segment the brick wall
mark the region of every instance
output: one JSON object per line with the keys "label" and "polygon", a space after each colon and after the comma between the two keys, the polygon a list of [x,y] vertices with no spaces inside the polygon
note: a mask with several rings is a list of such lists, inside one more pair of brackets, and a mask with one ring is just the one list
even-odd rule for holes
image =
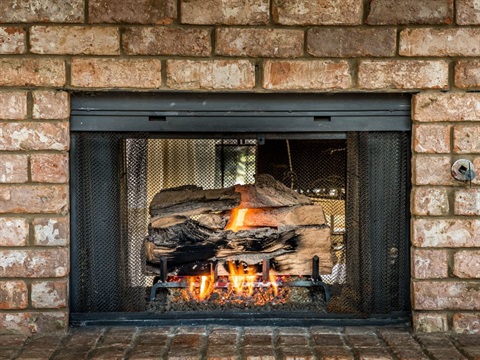
{"label": "brick wall", "polygon": [[[162,90],[275,92],[280,91],[320,92],[414,92],[412,147],[412,295],[414,327],[420,331],[452,330],[459,332],[480,332],[480,143],[480,94],[475,92],[480,86],[480,3],[475,0],[197,0],[1,0],[0,20],[0,331],[31,333],[66,329],[68,315],[68,248],[69,242],[68,207],[69,91],[122,89],[140,91]],[[458,158],[469,158],[476,164],[477,177],[471,189],[451,179],[449,166]]]}

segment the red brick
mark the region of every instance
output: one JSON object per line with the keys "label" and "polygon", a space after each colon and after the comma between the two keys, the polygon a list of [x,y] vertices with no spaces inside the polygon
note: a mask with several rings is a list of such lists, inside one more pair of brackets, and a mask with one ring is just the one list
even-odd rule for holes
{"label": "red brick", "polygon": [[70,101],[68,92],[60,91],[35,91],[32,93],[33,97],[33,119],[68,119],[70,115]]}
{"label": "red brick", "polygon": [[0,12],[0,22],[7,23],[16,23],[21,22],[25,23],[44,22],[77,23],[84,21],[84,0],[23,0],[20,2],[16,0],[2,0],[2,12]]}
{"label": "red brick", "polygon": [[0,218],[0,246],[25,246],[29,233],[29,228],[28,224],[25,219],[15,218]]}
{"label": "red brick", "polygon": [[254,65],[248,60],[207,60],[203,61],[183,60],[169,60],[167,63],[167,84],[170,88],[187,90],[204,89],[221,90],[219,89],[232,90],[241,90],[250,89],[255,86],[255,78]]}
{"label": "red brick", "polygon": [[33,182],[60,183],[64,183],[68,182],[68,155],[64,154],[32,154],[30,158],[31,168],[31,178]]}
{"label": "red brick", "polygon": [[35,336],[31,338],[28,342],[26,342],[18,357],[22,359],[38,359],[40,353],[43,359],[51,359],[52,355],[60,344],[62,339],[62,334],[40,334],[39,336]]}
{"label": "red brick", "polygon": [[269,61],[264,62],[264,75],[263,86],[265,89],[284,90],[333,90],[348,89],[352,87],[352,81],[349,62],[345,61],[318,60],[304,61],[300,60],[288,61]]}
{"label": "red brick", "polygon": [[[480,334],[480,313],[458,313],[453,315],[453,331],[457,333],[472,334]],[[478,338],[476,343],[477,347],[479,345]]]}
{"label": "red brick", "polygon": [[394,56],[396,51],[396,28],[314,28],[307,31],[307,50],[311,55],[319,57],[364,57],[368,56],[377,57],[387,57]]}
{"label": "red brick", "polygon": [[21,54],[25,52],[26,48],[26,34],[24,29],[17,27],[0,27],[0,54]]}
{"label": "red brick", "polygon": [[68,244],[69,240],[69,223],[68,218],[37,218],[33,220],[34,233],[34,237],[35,245],[40,246],[63,246]]}
{"label": "red brick", "polygon": [[480,153],[480,144],[479,140],[480,132],[480,126],[458,126],[458,125],[454,127],[454,134],[453,138],[454,144],[454,152],[459,154]]}
{"label": "red brick", "polygon": [[17,91],[15,92],[0,92],[0,119],[19,120],[25,119],[27,115],[27,92],[22,92]]}
{"label": "red brick", "polygon": [[463,189],[455,191],[454,208],[454,214],[459,215],[480,215],[480,189],[476,188],[471,189]]}
{"label": "red brick", "polygon": [[415,219],[413,222],[413,237],[412,241],[413,245],[423,247],[452,247],[456,248],[469,247],[479,247],[480,231],[480,221],[476,220],[442,220],[420,219]]}
{"label": "red brick", "polygon": [[480,25],[480,3],[475,0],[456,0],[456,20],[458,25]]}
{"label": "red brick", "polygon": [[462,89],[474,89],[480,87],[480,61],[476,60],[460,60],[456,62],[454,70],[454,80],[456,86]]}
{"label": "red brick", "polygon": [[0,332],[4,333],[19,334],[24,334],[28,336],[38,333],[52,333],[66,330],[68,325],[68,314],[65,312],[29,312],[15,313],[9,312],[7,313],[0,313]]}
{"label": "red brick", "polygon": [[177,14],[177,0],[171,0],[154,1],[148,0],[139,0],[132,2],[129,0],[89,0],[88,5],[90,23],[127,23],[150,24],[169,24],[175,21]]}
{"label": "red brick", "polygon": [[323,346],[318,348],[317,346],[316,351],[318,355],[318,359],[325,360],[354,360],[354,355],[349,347],[343,347],[335,346],[337,347],[327,346]]}
{"label": "red brick", "polygon": [[415,331],[422,332],[431,332],[448,331],[448,323],[447,314],[437,313],[431,313],[419,312],[415,311],[413,314],[413,327]]}
{"label": "red brick", "polygon": [[414,140],[414,151],[421,153],[450,153],[450,134],[451,126],[447,125],[414,125]]}
{"label": "red brick", "polygon": [[294,1],[272,0],[272,14],[274,22],[285,25],[358,25],[362,23],[363,9],[363,0],[302,0]]}
{"label": "red brick", "polygon": [[72,80],[72,86],[78,87],[95,88],[159,88],[161,85],[161,60],[151,59],[83,59],[78,58],[73,60],[71,66]]}
{"label": "red brick", "polygon": [[454,254],[454,263],[453,272],[455,276],[462,278],[480,278],[480,251],[465,250],[463,251],[459,251]]}
{"label": "red brick", "polygon": [[27,287],[24,281],[0,281],[0,309],[26,309],[28,302],[28,292]]}
{"label": "red brick", "polygon": [[417,121],[478,121],[480,118],[480,94],[476,93],[423,93],[413,96],[412,111],[413,119]]}
{"label": "red brick", "polygon": [[45,123],[36,122],[32,123],[0,123],[0,150],[6,150],[10,151],[19,150],[68,150],[69,146],[69,133],[68,122],[50,123]]}
{"label": "red brick", "polygon": [[36,281],[32,283],[31,298],[33,308],[62,308],[67,306],[67,281]]}
{"label": "red brick", "polygon": [[358,87],[365,89],[444,89],[448,88],[448,61],[406,60],[365,60],[360,62],[358,72]]}
{"label": "red brick", "polygon": [[432,250],[414,249],[412,253],[412,276],[417,279],[448,278],[448,252],[445,250]]}
{"label": "red brick", "polygon": [[69,254],[67,249],[29,250],[5,250],[0,250],[0,258],[4,259],[0,268],[0,277],[27,277],[31,278],[46,277],[65,277],[68,273]]}
{"label": "red brick", "polygon": [[414,0],[404,0],[400,1],[392,0],[372,0],[370,3],[370,10],[367,19],[367,23],[371,25],[404,24],[451,24],[453,19],[453,0],[424,0],[420,1]]}
{"label": "red brick", "polygon": [[480,157],[475,157],[472,161],[476,176],[472,183],[476,184],[480,184]]}
{"label": "red brick", "polygon": [[114,27],[68,26],[33,26],[30,30],[30,52],[38,54],[74,54],[97,55],[114,55],[119,54],[119,50],[120,36],[118,28]]}
{"label": "red brick", "polygon": [[211,31],[208,29],[182,28],[158,27],[144,27],[142,28],[127,28],[122,35],[122,45],[126,54],[132,55],[169,55],[192,56],[209,56],[212,50],[211,41]]}
{"label": "red brick", "polygon": [[441,188],[419,187],[421,188],[414,188],[412,192],[412,213],[415,215],[422,215],[437,216],[448,215],[449,211],[449,202],[447,189]]}
{"label": "red brick", "polygon": [[225,342],[224,345],[209,346],[207,349],[206,359],[211,360],[236,360],[237,358],[237,350],[234,343],[233,344],[229,344]]}
{"label": "red brick", "polygon": [[28,159],[27,155],[16,155],[0,154],[0,183],[24,183],[28,181]]}
{"label": "red brick", "polygon": [[417,281],[413,283],[413,308],[419,310],[480,310],[480,284],[477,283],[457,281],[442,282],[436,281]]}
{"label": "red brick", "polygon": [[274,349],[271,347],[248,347],[244,349],[244,359],[247,360],[276,360],[277,358],[275,355]]}
{"label": "red brick", "polygon": [[0,78],[0,86],[64,86],[66,81],[65,66],[64,60],[59,59],[51,59],[31,58],[27,59],[13,58],[4,59],[0,59],[0,72],[2,75]]}
{"label": "red brick", "polygon": [[451,160],[449,156],[435,156],[422,155],[418,156],[415,156],[413,160],[414,174],[413,180],[415,185],[451,185],[454,181],[451,175]]}
{"label": "red brick", "polygon": [[269,0],[244,0],[240,1],[218,0],[181,0],[181,22],[188,24],[198,24],[205,25],[214,24],[237,25],[260,25],[267,24],[269,17]]}
{"label": "red brick", "polygon": [[478,44],[480,40],[480,29],[468,28],[444,28],[440,29],[428,28],[417,28],[415,29],[406,29],[400,32],[400,40],[399,53],[403,56],[437,56],[441,57],[452,56],[480,56],[480,48]]}
{"label": "red brick", "polygon": [[358,348],[360,349],[356,349],[359,357],[359,360],[393,360],[393,358],[388,352],[386,349],[378,348]]}
{"label": "red brick", "polygon": [[66,212],[68,209],[68,195],[67,186],[61,185],[35,186],[30,185],[28,186],[13,186],[5,187],[0,190],[0,213],[57,213]]}

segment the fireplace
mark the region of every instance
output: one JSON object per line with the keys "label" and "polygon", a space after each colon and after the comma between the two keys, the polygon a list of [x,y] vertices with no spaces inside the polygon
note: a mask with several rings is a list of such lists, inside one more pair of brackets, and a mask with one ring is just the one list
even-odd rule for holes
{"label": "fireplace", "polygon": [[[70,298],[72,324],[138,323],[252,323],[316,324],[320,322],[387,323],[407,321],[409,314],[409,282],[410,98],[404,95],[208,94],[155,94],[97,93],[72,97],[71,137],[71,246],[72,250]],[[239,212],[242,219],[231,225]],[[201,294],[202,287],[209,290]]]}

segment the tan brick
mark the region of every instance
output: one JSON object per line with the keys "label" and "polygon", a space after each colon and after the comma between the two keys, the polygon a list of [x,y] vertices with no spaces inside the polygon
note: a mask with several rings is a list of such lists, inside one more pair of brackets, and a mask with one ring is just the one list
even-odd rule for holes
{"label": "tan brick", "polygon": [[415,185],[451,185],[454,181],[451,175],[451,160],[449,156],[437,156],[419,155],[414,157],[413,162],[414,173],[413,180]]}
{"label": "tan brick", "polygon": [[314,28],[307,31],[307,50],[311,55],[319,57],[364,57],[368,56],[377,57],[385,57],[394,56],[396,51],[396,28],[391,28]]}
{"label": "tan brick", "polygon": [[179,89],[216,89],[241,90],[250,89],[255,86],[255,77],[254,66],[249,60],[210,60],[204,61],[182,60],[171,60],[167,62],[167,84],[170,88]]}
{"label": "tan brick", "polygon": [[414,125],[414,136],[414,151],[421,153],[450,153],[450,133],[451,127],[448,125]]}
{"label": "tan brick", "polygon": [[265,89],[286,90],[333,90],[348,89],[352,87],[352,81],[349,63],[347,61],[317,60],[306,61],[298,60],[293,61],[266,61],[264,65],[264,75],[263,86]]}
{"label": "tan brick", "polygon": [[457,215],[480,215],[480,189],[476,188],[466,189],[456,190],[455,193],[454,213]]}
{"label": "tan brick", "polygon": [[67,249],[59,249],[37,250],[29,249],[31,250],[0,250],[0,259],[4,259],[0,268],[0,277],[27,277],[31,278],[52,277],[63,277],[68,275],[69,267],[69,255]]}
{"label": "tan brick", "polygon": [[413,119],[417,121],[478,121],[480,118],[480,94],[476,93],[421,93],[413,96],[412,111]]}
{"label": "tan brick", "polygon": [[267,29],[225,28],[219,28],[216,32],[216,53],[220,55],[231,56],[273,57],[279,58],[286,57],[300,57],[303,53],[303,44],[304,34],[301,30]]}
{"label": "tan brick", "polygon": [[0,78],[0,86],[64,86],[66,81],[65,66],[64,61],[60,59],[51,59],[31,58],[27,59],[13,58],[0,59],[0,72],[2,75]]}
{"label": "tan brick", "polygon": [[118,28],[114,27],[68,26],[33,26],[30,30],[30,52],[38,54],[74,54],[97,55],[114,55],[119,54],[120,35]]}
{"label": "tan brick", "polygon": [[480,126],[458,126],[454,126],[453,138],[454,146],[454,152],[459,154],[480,153]]}
{"label": "tan brick", "polygon": [[448,252],[445,250],[432,250],[414,249],[412,253],[412,276],[417,279],[448,278]]}
{"label": "tan brick", "polygon": [[267,24],[269,17],[269,0],[237,0],[233,1],[229,0],[181,0],[181,22],[188,24],[199,24],[203,25],[214,24],[237,25],[260,25]]}
{"label": "tan brick", "polygon": [[421,247],[452,247],[456,248],[469,247],[480,247],[480,220],[443,220],[421,219],[415,219],[413,222],[413,237],[412,241],[413,245]]}
{"label": "tan brick", "polygon": [[480,287],[478,283],[474,283],[462,281],[450,281],[446,282],[432,281],[415,281],[413,284],[413,308],[420,310],[480,310]]}
{"label": "tan brick", "polygon": [[0,281],[0,309],[25,309],[28,304],[28,292],[27,287],[24,281]]}
{"label": "tan brick", "polygon": [[84,0],[23,0],[20,2],[16,0],[2,0],[2,12],[0,12],[0,23],[17,23],[21,22],[26,23],[43,22],[78,23],[84,21]]}
{"label": "tan brick", "polygon": [[66,331],[68,324],[68,313],[64,311],[50,312],[21,312],[17,313],[13,312],[4,313],[0,313],[0,328],[2,333],[21,334],[29,336],[39,333],[50,333],[62,331]]}
{"label": "tan brick", "polygon": [[427,28],[417,28],[415,29],[406,29],[400,32],[400,38],[399,53],[403,56],[437,56],[441,57],[452,56],[480,56],[480,48],[478,44],[480,40],[480,29],[468,28],[445,28],[441,29]]}
{"label": "tan brick", "polygon": [[26,49],[26,33],[24,29],[17,27],[0,27],[0,54],[23,54]]}
{"label": "tan brick", "polygon": [[161,60],[150,59],[79,59],[72,60],[71,68],[72,78],[72,86],[91,88],[159,88],[161,85]]}
{"label": "tan brick", "polygon": [[177,14],[177,0],[164,0],[160,1],[140,0],[133,2],[129,0],[89,0],[88,4],[89,18],[89,23],[127,23],[150,24],[169,24],[175,21]]}
{"label": "tan brick", "polygon": [[68,150],[69,146],[69,131],[68,122],[50,123],[45,123],[35,122],[33,123],[0,123],[0,150]]}
{"label": "tan brick", "polygon": [[192,56],[209,56],[212,50],[211,41],[211,30],[207,29],[183,28],[159,27],[143,27],[141,28],[127,28],[122,35],[122,45],[126,54],[133,55],[169,55]]}
{"label": "tan brick", "polygon": [[453,272],[455,276],[462,278],[480,278],[480,251],[465,250],[463,251],[459,251],[454,254],[454,263]]}
{"label": "tan brick", "polygon": [[456,0],[456,20],[458,25],[476,25],[480,24],[480,3],[476,0]]}
{"label": "tan brick", "polygon": [[404,24],[451,24],[453,20],[453,0],[404,0],[400,1],[392,0],[374,0],[370,2],[370,10],[367,19],[367,23],[371,25]]}
{"label": "tan brick", "polygon": [[453,315],[453,331],[457,333],[470,334],[480,334],[480,313],[457,313]]}
{"label": "tan brick", "polygon": [[448,215],[449,211],[449,204],[448,193],[447,189],[443,188],[429,188],[422,187],[416,188],[412,191],[412,213],[415,215],[422,215],[437,216]]}
{"label": "tan brick", "polygon": [[64,154],[32,154],[30,158],[31,168],[31,178],[33,182],[60,183],[64,183],[68,182],[68,155]]}
{"label": "tan brick", "polygon": [[62,213],[68,211],[68,194],[67,187],[63,185],[33,186],[23,186],[14,186],[4,187],[0,189],[0,213]]}
{"label": "tan brick", "polygon": [[444,89],[448,88],[448,61],[404,60],[365,60],[360,62],[358,72],[358,87],[365,89]]}
{"label": "tan brick", "polygon": [[294,1],[272,0],[272,16],[275,23],[286,25],[358,25],[362,23],[363,9],[363,1],[359,0],[302,0]]}
{"label": "tan brick", "polygon": [[69,96],[68,92],[60,91],[33,91],[33,119],[68,119],[70,115],[70,103]]}
{"label": "tan brick", "polygon": [[26,219],[14,218],[0,218],[0,246],[22,246],[26,245],[27,240],[29,233],[29,226]]}
{"label": "tan brick", "polygon": [[475,157],[472,161],[476,176],[475,177],[472,182],[474,184],[480,184],[480,157]]}
{"label": "tan brick", "polygon": [[413,326],[415,331],[420,332],[443,332],[448,331],[448,321],[447,314],[443,313],[433,313],[417,312],[413,312]]}
{"label": "tan brick", "polygon": [[27,92],[22,92],[17,91],[15,92],[0,92],[0,119],[19,120],[25,119],[27,114]]}
{"label": "tan brick", "polygon": [[69,222],[67,218],[37,218],[33,220],[34,233],[34,237],[35,245],[40,246],[63,246],[68,244],[69,240]]}
{"label": "tan brick", "polygon": [[456,62],[454,70],[454,81],[456,86],[462,89],[472,89],[480,87],[480,60],[460,60]]}
{"label": "tan brick", "polygon": [[36,281],[32,283],[31,298],[33,308],[62,308],[67,306],[67,281]]}
{"label": "tan brick", "polygon": [[24,183],[28,181],[28,159],[27,155],[16,155],[0,154],[0,183]]}

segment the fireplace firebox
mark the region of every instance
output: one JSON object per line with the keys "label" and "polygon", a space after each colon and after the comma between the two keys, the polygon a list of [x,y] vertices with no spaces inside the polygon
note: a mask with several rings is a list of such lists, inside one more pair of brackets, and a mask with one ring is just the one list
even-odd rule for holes
{"label": "fireplace firebox", "polygon": [[223,323],[254,324],[383,323],[406,322],[409,315],[409,281],[410,99],[407,95],[233,94],[94,93],[72,96],[71,137],[71,271],[70,300],[72,324],[118,324]]}

